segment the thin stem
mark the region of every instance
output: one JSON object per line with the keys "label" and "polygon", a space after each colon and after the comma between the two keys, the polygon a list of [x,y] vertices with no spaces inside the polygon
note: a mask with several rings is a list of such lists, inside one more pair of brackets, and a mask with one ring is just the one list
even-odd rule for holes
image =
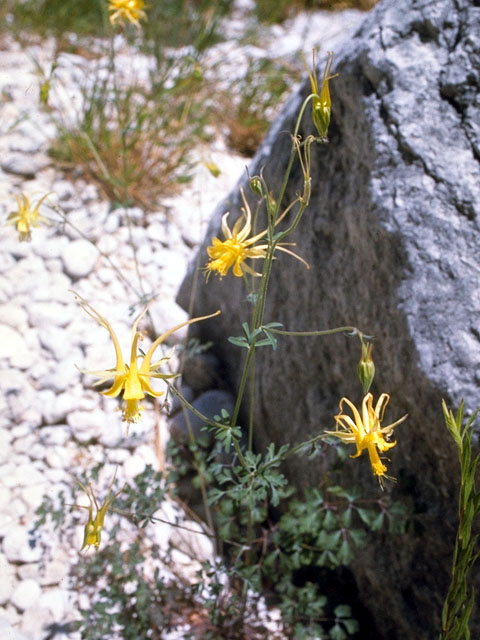
{"label": "thin stem", "polygon": [[249,369],[254,353],[255,346],[252,343],[248,348],[247,354],[243,368],[236,399],[235,405],[230,422],[231,427],[235,426],[237,421],[240,409],[241,403],[243,398],[248,377],[248,373]]}
{"label": "thin stem", "polygon": [[252,360],[250,372],[250,382],[249,413],[249,419],[248,423],[249,427],[248,436],[248,451],[252,451],[253,447],[253,432],[254,412],[255,390],[255,351],[253,351],[254,354]]}
{"label": "thin stem", "polygon": [[313,331],[291,331],[281,330],[274,328],[268,328],[269,332],[283,335],[294,336],[321,336],[332,335],[338,333],[349,333],[353,335],[363,335],[356,327],[352,326],[345,326],[327,330]]}

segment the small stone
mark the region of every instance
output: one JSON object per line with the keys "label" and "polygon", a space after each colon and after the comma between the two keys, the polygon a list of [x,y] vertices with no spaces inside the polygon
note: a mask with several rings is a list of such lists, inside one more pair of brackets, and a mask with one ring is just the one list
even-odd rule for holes
{"label": "small stone", "polygon": [[74,384],[79,380],[80,374],[75,365],[79,360],[81,356],[79,353],[70,353],[60,360],[55,366],[53,370],[43,375],[39,381],[39,388],[43,390],[44,389],[51,390],[57,393],[65,392]]}
{"label": "small stone", "polygon": [[[212,439],[211,434],[205,428],[205,422],[194,414],[187,410],[189,421],[188,425],[183,411],[179,411],[170,421],[169,426],[171,435],[178,444],[187,444],[190,440],[190,430],[195,440],[200,442],[209,443]],[[221,410],[224,409],[231,415],[233,411],[235,402],[232,394],[228,392],[219,390],[212,390],[204,393],[191,403],[194,408],[207,418],[214,418],[215,415],[221,416]]]}
{"label": "small stone", "polygon": [[0,486],[0,512],[4,512],[3,511],[10,501],[11,497],[10,491],[7,487],[3,486]]}
{"label": "small stone", "polygon": [[50,425],[55,425],[65,419],[68,413],[78,409],[87,408],[77,396],[70,392],[60,393],[57,396],[51,389],[42,389],[38,394],[42,407],[42,413],[45,424]]}
{"label": "small stone", "polygon": [[67,422],[72,430],[73,437],[80,442],[87,442],[93,439],[100,439],[104,442],[108,441],[110,446],[115,446],[122,440],[125,434],[125,428],[119,415],[114,417],[117,419],[109,419],[108,414],[100,409],[90,411],[76,411],[70,412],[67,416]]}
{"label": "small stone", "polygon": [[69,574],[69,559],[66,554],[57,550],[55,554],[55,558],[46,565],[43,575],[40,578],[40,583],[42,586],[53,585],[57,585],[66,580]]}
{"label": "small stone", "polygon": [[65,328],[72,320],[76,311],[75,307],[57,302],[47,301],[45,302],[34,302],[28,306],[29,321],[31,326],[40,329],[50,329],[53,333],[56,329],[57,337],[57,341],[61,336],[62,332],[57,328]]}
{"label": "small stone", "polygon": [[[185,384],[184,383],[183,378],[179,388],[180,392],[187,402],[191,403],[195,399],[195,394],[192,388]],[[176,395],[172,395],[170,402],[169,419],[171,419],[177,412],[181,410],[183,406],[181,402]]]}
{"label": "small stone", "polygon": [[192,388],[195,392],[199,393],[207,390],[216,388],[221,380],[220,371],[220,366],[218,358],[212,353],[198,353],[185,358],[182,374],[182,378],[184,383]]}
{"label": "small stone", "polygon": [[0,619],[0,637],[3,640],[33,640],[16,629],[11,626],[11,623],[15,623],[15,618],[18,618],[18,615],[13,607],[9,610],[5,610],[3,613],[9,616],[9,618],[12,620],[8,621],[4,618]]}
{"label": "small stone", "polygon": [[0,574],[1,578],[0,583],[0,605],[3,605],[10,600],[10,598],[15,586],[15,571],[13,565],[10,564],[4,554],[0,552]]}
{"label": "small stone", "polygon": [[16,570],[17,576],[19,580],[30,579],[37,579],[39,568],[38,564],[34,563],[29,564],[22,564],[16,566]]}
{"label": "small stone", "polygon": [[22,177],[28,179],[33,179],[37,172],[48,166],[50,162],[46,156],[40,155],[36,155],[12,154],[2,161],[0,166],[4,172]]}
{"label": "small stone", "polygon": [[93,269],[98,260],[99,254],[96,248],[89,242],[83,239],[79,239],[71,242],[64,248],[61,255],[66,273],[75,280],[88,276]]}
{"label": "small stone", "polygon": [[71,439],[71,428],[64,424],[57,424],[54,426],[46,426],[41,428],[37,433],[37,437],[40,438],[41,443],[46,446],[57,445],[63,445]]}
{"label": "small stone", "polygon": [[142,445],[136,449],[135,453],[126,460],[123,465],[123,473],[127,479],[131,479],[143,472],[147,464],[155,467],[157,463],[153,447],[146,445]]}
{"label": "small stone", "polygon": [[[57,272],[53,273],[45,272],[40,278],[35,273],[35,283],[37,286],[28,292],[32,299],[37,302],[46,302],[50,304],[53,301],[57,301],[63,304],[70,301],[70,295],[67,290],[71,287],[71,282],[67,275]],[[42,259],[40,264],[44,265]]]}
{"label": "small stone", "polygon": [[59,179],[54,182],[53,186],[53,190],[59,201],[62,202],[71,199],[75,194],[75,189],[71,181],[67,180]]}
{"label": "small stone", "polygon": [[22,330],[28,326],[28,316],[24,308],[17,304],[12,302],[0,305],[0,324],[6,325],[12,328]]}
{"label": "small stone", "polygon": [[38,601],[38,606],[49,610],[55,621],[59,621],[64,617],[67,603],[68,601],[68,593],[62,589],[58,588],[52,588],[44,591],[41,595]]}
{"label": "small stone", "polygon": [[68,239],[64,236],[59,236],[57,237],[52,237],[48,239],[48,242],[35,244],[33,247],[33,250],[36,255],[44,259],[60,258],[61,254],[65,247],[68,243]]}
{"label": "small stone", "polygon": [[43,555],[43,551],[36,540],[34,535],[24,526],[18,525],[10,527],[3,540],[2,547],[4,553],[8,561],[14,563],[19,562],[24,563],[39,562]]}
{"label": "small stone", "polygon": [[0,429],[0,464],[6,462],[10,455],[10,444],[12,440],[11,432],[4,429]]}
{"label": "small stone", "polygon": [[190,557],[202,562],[212,559],[214,554],[213,541],[205,533],[199,522],[189,520],[185,520],[181,522],[182,528],[173,527],[170,537],[170,542],[173,547],[185,553]]}
{"label": "small stone", "polygon": [[45,462],[52,468],[66,469],[70,467],[75,456],[77,452],[75,450],[73,451],[69,448],[64,446],[60,447],[49,448],[45,458]]}
{"label": "small stone", "polygon": [[4,358],[9,360],[13,367],[22,369],[26,369],[33,364],[36,355],[30,351],[24,337],[13,328],[5,324],[0,324],[0,359]]}
{"label": "small stone", "polygon": [[23,437],[16,439],[13,444],[13,452],[18,453],[28,454],[31,448],[34,444],[37,438],[33,434],[29,434]]}
{"label": "small stone", "polygon": [[[37,484],[27,487],[22,488],[20,491],[21,500],[26,504],[29,510],[34,511],[41,505],[45,494],[45,490],[47,485],[45,481],[40,484]],[[71,460],[68,461],[71,463]]]}
{"label": "small stone", "polygon": [[30,486],[43,483],[44,481],[42,473],[33,465],[39,463],[33,463],[27,458],[28,462],[20,463],[20,459],[17,454],[15,461],[0,466],[0,478],[4,485],[8,487]]}
{"label": "small stone", "polygon": [[22,614],[21,625],[22,631],[30,637],[30,640],[44,640],[48,633],[47,629],[55,622],[52,613],[46,608],[37,605],[30,607]]}
{"label": "small stone", "polygon": [[31,578],[28,578],[21,581],[14,590],[10,599],[11,602],[19,609],[23,611],[34,606],[39,600],[41,593],[41,589],[37,581]]}

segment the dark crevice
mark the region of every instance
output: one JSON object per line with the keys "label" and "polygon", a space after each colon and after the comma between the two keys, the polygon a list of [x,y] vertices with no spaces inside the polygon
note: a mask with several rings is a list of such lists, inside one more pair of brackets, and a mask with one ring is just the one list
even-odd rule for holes
{"label": "dark crevice", "polygon": [[415,21],[411,23],[412,33],[417,33],[422,43],[434,42],[438,44],[439,42],[439,29],[428,20],[424,20],[422,21]]}

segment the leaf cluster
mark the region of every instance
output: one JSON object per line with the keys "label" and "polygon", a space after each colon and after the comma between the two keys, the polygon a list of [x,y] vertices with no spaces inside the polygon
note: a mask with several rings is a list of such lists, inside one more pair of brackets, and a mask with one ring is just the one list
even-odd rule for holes
{"label": "leaf cluster", "polygon": [[[270,329],[283,327],[282,323],[276,322],[271,322],[266,324],[261,327],[251,330],[248,323],[245,322],[241,325],[245,336],[231,337],[228,338],[229,342],[237,346],[245,348],[256,347],[271,346],[273,350],[276,350],[278,345],[278,339],[268,330]],[[258,339],[262,332],[266,338]]]}

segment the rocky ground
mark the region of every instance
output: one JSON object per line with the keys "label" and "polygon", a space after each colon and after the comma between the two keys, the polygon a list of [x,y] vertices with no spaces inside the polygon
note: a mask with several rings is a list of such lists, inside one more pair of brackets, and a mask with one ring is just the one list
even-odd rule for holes
{"label": "rocky ground", "polygon": [[[51,193],[41,211],[55,223],[34,230],[31,242],[19,242],[15,228],[0,226],[0,638],[14,640],[75,639],[76,634],[60,633],[48,636],[45,627],[74,618],[80,595],[72,591],[68,570],[78,561],[87,511],[73,510],[72,527],[61,540],[51,526],[35,529],[35,512],[46,494],[55,500],[61,490],[71,496],[72,477],[107,459],[98,483],[98,493],[103,496],[118,462],[120,482],[131,479],[149,464],[158,470],[164,462],[161,451],[167,437],[166,416],[149,404],[140,423],[133,425],[128,436],[113,399],[104,398],[90,388],[93,378],[82,375],[77,368],[102,369],[114,366],[114,355],[110,338],[74,301],[73,288],[111,321],[127,354],[133,316],[128,311],[144,294],[155,299],[151,309],[157,335],[187,318],[174,300],[193,250],[204,234],[205,224],[215,204],[234,186],[247,161],[230,153],[219,138],[209,152],[223,172],[216,179],[199,163],[193,182],[178,196],[164,201],[158,211],[149,214],[144,225],[144,212],[138,209],[112,211],[95,186],[84,181],[81,172],[66,177],[47,154],[49,138],[56,132],[50,116],[39,108],[37,65],[48,68],[54,47],[49,41],[23,49],[12,39],[5,35],[0,46],[0,219],[16,208],[15,194],[24,193],[35,201],[46,193]],[[171,527],[159,525],[151,535],[162,539],[162,545],[176,544],[179,562],[190,562],[181,545],[192,546]],[[63,54],[60,61],[64,85],[74,91],[79,68],[88,62]],[[363,15],[348,11],[348,27],[330,19],[330,36],[341,37],[352,31]],[[288,50],[302,45],[306,22],[286,38],[284,29],[282,47]],[[48,204],[56,205],[68,216],[66,225]],[[178,514],[179,506],[167,503],[167,519]],[[212,554],[205,537],[200,544],[200,555]],[[186,331],[179,331],[175,338],[180,341]],[[322,40],[322,32],[315,32],[317,42]]]}

